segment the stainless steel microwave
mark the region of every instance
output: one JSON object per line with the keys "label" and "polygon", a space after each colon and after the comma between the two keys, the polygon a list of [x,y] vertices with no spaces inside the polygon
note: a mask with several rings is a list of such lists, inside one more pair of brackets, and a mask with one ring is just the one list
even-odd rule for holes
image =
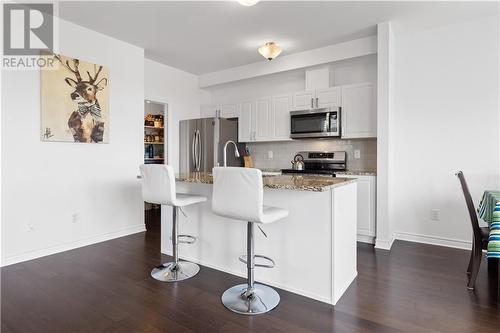
{"label": "stainless steel microwave", "polygon": [[340,125],[341,107],[336,107],[334,108],[328,108],[308,110],[290,112],[291,120],[291,138],[305,138],[328,137],[340,137]]}

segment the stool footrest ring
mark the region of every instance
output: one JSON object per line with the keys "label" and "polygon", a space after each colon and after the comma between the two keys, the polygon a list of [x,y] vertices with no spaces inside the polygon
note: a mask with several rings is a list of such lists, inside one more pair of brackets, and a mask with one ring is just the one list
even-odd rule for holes
{"label": "stool footrest ring", "polygon": [[187,235],[178,235],[178,241],[179,243],[192,244],[196,242],[197,238],[195,236]]}
{"label": "stool footrest ring", "polygon": [[[275,263],[273,259],[269,257],[262,255],[254,255],[254,260],[257,258],[263,259],[268,261],[269,263],[270,264],[260,263],[254,263],[255,267],[272,268],[276,267],[275,266]],[[239,261],[240,261],[246,264],[247,262],[247,256],[245,255],[243,255],[239,257]]]}

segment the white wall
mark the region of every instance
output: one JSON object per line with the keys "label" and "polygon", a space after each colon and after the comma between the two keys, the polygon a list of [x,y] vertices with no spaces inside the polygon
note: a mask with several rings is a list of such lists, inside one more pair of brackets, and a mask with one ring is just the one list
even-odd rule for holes
{"label": "white wall", "polygon": [[[136,177],[143,155],[143,145],[144,53],[142,49],[67,22],[60,20],[59,34],[60,38],[59,46],[62,54],[104,65],[109,67],[110,144],[88,144],[40,142],[40,77],[38,71],[2,71],[2,264],[4,265],[53,253],[123,235],[144,230],[143,209],[139,184]],[[77,214],[77,222],[73,223],[73,214]]]}
{"label": "white wall", "polygon": [[154,101],[168,104],[167,119],[167,136],[168,164],[172,165],[176,170],[179,170],[179,121],[185,119],[200,118],[200,102],[204,97],[204,93],[198,89],[198,76],[185,72],[169,66],[158,63],[148,59],[144,59],[144,70],[145,98]]}
{"label": "white wall", "polygon": [[[394,151],[394,170],[392,174],[394,186],[394,216],[396,237],[400,238],[454,246],[470,247],[471,229],[462,194],[454,172],[462,169],[468,181],[476,206],[484,189],[500,189],[499,170],[499,107],[498,103],[499,45],[498,16],[493,11],[492,16],[475,17],[468,20],[436,27],[426,27],[417,22],[393,21],[395,62],[394,67],[394,121],[392,136]],[[431,221],[431,209],[440,209],[442,221]]]}
{"label": "white wall", "polygon": [[200,87],[207,87],[263,76],[294,70],[357,57],[376,54],[377,50],[377,44],[376,35],[362,38],[331,45],[323,47],[278,57],[271,62],[267,62],[259,61],[254,63],[200,75],[199,80]]}

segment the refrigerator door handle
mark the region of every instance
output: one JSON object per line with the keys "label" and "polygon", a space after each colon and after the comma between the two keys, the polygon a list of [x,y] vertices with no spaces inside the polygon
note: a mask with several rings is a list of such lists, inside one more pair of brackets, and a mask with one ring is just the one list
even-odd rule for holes
{"label": "refrigerator door handle", "polygon": [[196,145],[197,132],[196,129],[193,133],[192,148],[191,146],[192,159],[194,171],[196,171],[196,161],[197,163],[196,156],[196,149],[195,145]]}
{"label": "refrigerator door handle", "polygon": [[198,163],[198,170],[196,171],[200,171],[201,167],[202,153],[202,147],[201,134],[199,130],[198,131],[198,144],[197,148],[198,152],[197,151]]}
{"label": "refrigerator door handle", "polygon": [[195,130],[194,145],[195,149],[194,150],[194,170],[195,172],[199,171],[198,166],[198,130]]}

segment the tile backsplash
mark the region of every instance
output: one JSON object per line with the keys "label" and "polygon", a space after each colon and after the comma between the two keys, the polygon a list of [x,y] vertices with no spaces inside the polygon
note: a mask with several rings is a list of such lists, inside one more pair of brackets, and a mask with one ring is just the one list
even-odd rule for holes
{"label": "tile backsplash", "polygon": [[[291,167],[291,161],[297,152],[302,151],[347,151],[347,170],[353,170],[372,171],[376,170],[377,153],[376,150],[377,143],[376,139],[360,139],[352,140],[330,139],[308,139],[306,140],[299,140],[280,142],[246,143],[249,149],[253,159],[255,167],[259,168],[274,169],[282,169]],[[360,150],[360,159],[354,158],[354,150]],[[269,151],[272,151],[272,158],[269,158]]]}

